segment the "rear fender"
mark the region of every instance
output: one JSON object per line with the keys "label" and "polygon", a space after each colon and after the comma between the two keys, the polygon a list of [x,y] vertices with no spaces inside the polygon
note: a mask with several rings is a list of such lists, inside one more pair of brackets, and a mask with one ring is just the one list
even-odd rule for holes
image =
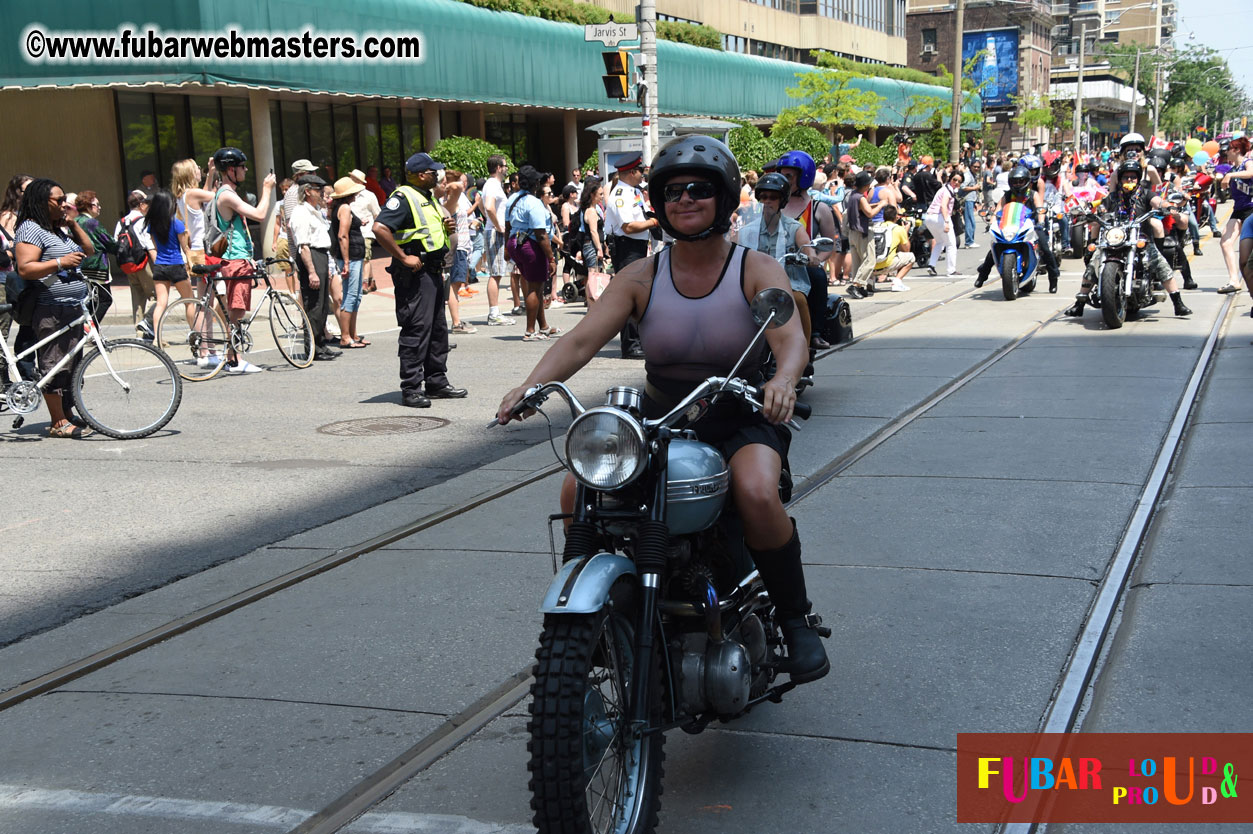
{"label": "rear fender", "polygon": [[615,582],[623,576],[637,577],[635,565],[631,560],[621,555],[604,552],[570,561],[564,564],[552,581],[541,605],[541,614],[588,614],[600,610],[608,600],[610,591]]}

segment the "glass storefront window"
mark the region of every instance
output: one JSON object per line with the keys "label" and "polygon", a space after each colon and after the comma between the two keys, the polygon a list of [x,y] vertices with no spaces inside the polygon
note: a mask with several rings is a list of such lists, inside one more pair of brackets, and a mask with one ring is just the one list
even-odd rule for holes
{"label": "glass storefront window", "polygon": [[413,154],[424,150],[423,135],[423,127],[421,111],[406,109],[401,111],[402,151],[402,162]]}
{"label": "glass storefront window", "polygon": [[380,155],[379,116],[377,107],[358,106],[356,109],[359,129],[359,148],[358,159],[361,170],[367,171],[368,166],[380,166]]}
{"label": "glass storefront window", "polygon": [[391,167],[394,178],[397,171],[402,170],[404,159],[401,155],[401,130],[398,107],[381,107],[379,111],[381,120],[380,131],[382,146],[382,160],[380,168],[380,178],[382,174],[381,167]]}
{"label": "glass storefront window", "polygon": [[[225,145],[238,148],[247,156],[250,162],[245,180],[240,184],[240,190],[250,192],[259,196],[258,185],[258,173],[253,166],[255,158],[251,133],[251,123],[249,103],[246,98],[222,98],[221,102],[224,125]],[[263,179],[267,171],[258,172]]]}
{"label": "glass storefront window", "polygon": [[[282,138],[284,165],[280,170],[290,171],[290,164],[298,159],[308,158],[309,146],[308,126],[306,119],[304,102],[281,101],[280,105],[282,121]],[[277,125],[272,125],[272,130],[277,129]]]}
{"label": "glass storefront window", "polygon": [[317,166],[325,171],[330,177],[329,182],[346,174],[338,170],[335,159],[331,107],[326,103],[311,102],[307,104],[310,129],[309,159]]}
{"label": "glass storefront window", "polygon": [[151,94],[125,91],[118,91],[116,95],[123,153],[124,183],[128,191],[138,187],[143,171],[157,171],[158,166],[157,149]]}
{"label": "glass storefront window", "polygon": [[219,105],[217,97],[201,96],[189,96],[188,102],[191,125],[193,155],[203,170],[210,156],[223,145],[221,122],[219,116]]}
{"label": "glass storefront window", "polygon": [[334,105],[332,109],[332,126],[334,138],[334,145],[338,163],[337,169],[342,175],[346,175],[357,166],[356,142],[352,107],[345,105]]}
{"label": "glass storefront window", "polygon": [[156,171],[158,184],[168,187],[170,183],[170,173],[174,162],[190,157],[192,148],[188,128],[186,97],[178,95],[158,94],[154,96],[157,137],[158,141],[158,167]]}

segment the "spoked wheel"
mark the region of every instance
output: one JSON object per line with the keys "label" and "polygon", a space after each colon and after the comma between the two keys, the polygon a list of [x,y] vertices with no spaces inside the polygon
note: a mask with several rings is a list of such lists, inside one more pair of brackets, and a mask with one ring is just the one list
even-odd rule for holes
{"label": "spoked wheel", "polygon": [[1012,251],[1002,252],[1001,261],[1001,273],[1003,294],[1006,300],[1015,300],[1019,293],[1019,280],[1017,254]]}
{"label": "spoked wheel", "polygon": [[206,310],[197,300],[181,298],[167,307],[157,325],[157,343],[171,358],[179,376],[189,381],[205,381],[217,375],[224,366],[230,341],[230,330],[217,309]]}
{"label": "spoked wheel", "polygon": [[166,426],[181,404],[182,381],[170,357],[144,341],[126,339],[106,342],[104,353],[94,348],[76,365],[71,382],[74,403],[79,412],[93,429],[115,439],[133,439],[147,436]]}
{"label": "spoked wheel", "polygon": [[[592,615],[547,616],[542,634],[532,693],[529,748],[533,820],[540,834],[648,834],[656,829],[660,804],[664,736],[659,732],[640,735],[629,728],[629,707],[634,659],[634,606],[614,604]],[[629,588],[623,583],[619,599],[628,597]],[[660,702],[659,694],[653,695],[654,705]]]}
{"label": "spoked wheel", "polygon": [[1127,301],[1122,288],[1123,272],[1121,263],[1116,262],[1108,262],[1102,267],[1100,296],[1101,304],[1101,311],[1104,322],[1109,329],[1120,329],[1126,317]]}
{"label": "spoked wheel", "polygon": [[269,318],[271,331],[279,351],[287,362],[297,368],[308,368],[313,362],[315,346],[311,324],[305,312],[298,301],[291,294],[281,293],[273,294]]}

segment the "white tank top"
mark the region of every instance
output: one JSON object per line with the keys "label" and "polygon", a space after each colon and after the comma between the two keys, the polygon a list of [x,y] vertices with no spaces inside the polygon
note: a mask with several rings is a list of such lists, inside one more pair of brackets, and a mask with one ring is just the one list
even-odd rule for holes
{"label": "white tank top", "polygon": [[185,224],[188,234],[190,250],[202,252],[205,228],[205,218],[203,209],[191,209],[186,202],[186,195],[178,199],[178,216]]}

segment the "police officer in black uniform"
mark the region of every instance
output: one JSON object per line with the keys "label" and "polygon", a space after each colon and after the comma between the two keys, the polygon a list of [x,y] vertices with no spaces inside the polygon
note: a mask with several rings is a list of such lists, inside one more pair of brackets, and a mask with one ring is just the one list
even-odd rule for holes
{"label": "police officer in black uniform", "polygon": [[465,398],[467,389],[453,387],[447,379],[448,331],[444,310],[443,264],[449,249],[449,234],[453,228],[453,218],[443,218],[432,194],[444,165],[425,153],[416,153],[408,159],[405,165],[407,184],[399,187],[388,199],[373,227],[376,240],[393,259],[389,271],[393,277],[397,320],[400,329],[399,346],[401,392],[404,406],[430,408],[432,398]]}

